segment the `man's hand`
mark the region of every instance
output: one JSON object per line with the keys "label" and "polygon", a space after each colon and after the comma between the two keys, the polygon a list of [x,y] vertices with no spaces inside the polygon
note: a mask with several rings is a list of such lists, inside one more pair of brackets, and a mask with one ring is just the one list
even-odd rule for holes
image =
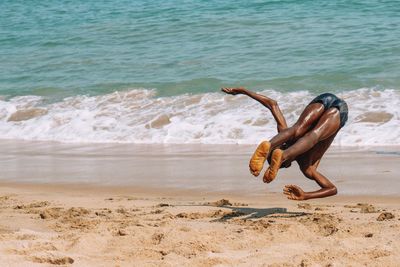
{"label": "man's hand", "polygon": [[228,94],[235,95],[243,93],[244,88],[240,87],[238,88],[221,88],[221,91],[226,93]]}
{"label": "man's hand", "polygon": [[286,196],[287,194],[287,198],[293,200],[305,200],[305,193],[299,186],[293,185],[286,185],[283,190],[283,192]]}

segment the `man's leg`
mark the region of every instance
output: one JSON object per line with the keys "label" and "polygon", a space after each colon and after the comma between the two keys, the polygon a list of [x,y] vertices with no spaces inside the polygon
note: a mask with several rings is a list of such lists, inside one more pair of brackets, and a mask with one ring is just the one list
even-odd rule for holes
{"label": "man's leg", "polygon": [[319,103],[312,103],[306,107],[295,124],[293,126],[283,130],[275,136],[270,140],[271,146],[271,151],[276,148],[285,143],[289,141],[294,141],[303,136],[311,127],[315,125],[324,112],[324,108],[323,104]]}
{"label": "man's leg", "polygon": [[271,160],[271,165],[267,170],[264,176],[264,182],[271,182],[275,178],[278,171],[280,167],[283,162],[289,163],[312,148],[318,143],[330,137],[336,133],[340,128],[340,116],[338,108],[331,108],[326,111],[322,115],[317,124],[311,131],[307,132],[304,136],[297,140],[295,144],[294,144],[284,151],[277,149],[272,153]]}
{"label": "man's leg", "polygon": [[336,135],[336,133],[330,137],[318,143],[315,147],[308,151],[304,154],[299,156],[296,160],[297,161],[302,172],[306,177],[313,180],[317,182],[322,189],[316,191],[310,192],[304,192],[299,186],[293,185],[286,185],[283,190],[283,194],[287,195],[288,199],[297,200],[304,200],[314,198],[320,198],[334,195],[337,193],[337,189],[335,185],[329,181],[329,179],[317,171],[318,166],[322,157],[333,141]]}
{"label": "man's leg", "polygon": [[[268,97],[251,91],[244,88],[221,88],[222,91],[228,94],[235,95],[240,94],[244,94],[257,101],[270,110],[277,124],[277,128],[278,132],[280,132],[288,127],[285,119],[279,107],[278,102]],[[253,155],[249,163],[249,167],[250,171],[254,176],[258,176],[263,167],[265,161],[270,150],[270,144],[268,141],[264,141],[258,146]]]}
{"label": "man's leg", "polygon": [[258,146],[250,160],[249,167],[250,171],[254,176],[258,176],[263,167],[265,160],[269,157],[269,152],[286,142],[295,140],[304,135],[318,120],[324,112],[324,108],[323,104],[319,103],[312,103],[306,107],[300,116],[298,120],[293,126],[289,128],[283,129],[274,137],[269,141],[264,141]]}

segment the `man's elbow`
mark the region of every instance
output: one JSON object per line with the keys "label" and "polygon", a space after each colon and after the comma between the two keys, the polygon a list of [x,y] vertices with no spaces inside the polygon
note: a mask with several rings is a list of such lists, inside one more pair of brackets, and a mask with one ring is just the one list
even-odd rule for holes
{"label": "man's elbow", "polygon": [[278,102],[275,100],[271,99],[270,101],[270,105],[272,109],[274,109],[278,108]]}
{"label": "man's elbow", "polygon": [[268,106],[272,113],[276,114],[279,113],[279,107],[277,101],[273,100],[269,100],[268,102]]}
{"label": "man's elbow", "polygon": [[332,195],[336,195],[338,192],[337,188],[335,187],[337,186],[333,186],[331,189],[331,193]]}

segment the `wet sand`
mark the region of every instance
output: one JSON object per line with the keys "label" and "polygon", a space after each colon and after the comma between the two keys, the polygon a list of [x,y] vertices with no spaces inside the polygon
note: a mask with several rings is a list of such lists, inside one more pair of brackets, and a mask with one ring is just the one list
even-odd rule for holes
{"label": "wet sand", "polygon": [[330,152],[321,164],[321,171],[331,177],[339,189],[339,196],[300,202],[288,200],[280,193],[284,184],[295,183],[307,189],[317,188],[313,182],[302,177],[296,166],[281,172],[276,181],[267,185],[247,173],[247,159],[253,146],[171,146],[83,145],[31,142],[4,142],[1,158],[2,178],[0,185],[0,256],[2,266],[52,266],[56,265],[77,266],[398,266],[400,258],[400,211],[398,151],[374,148],[368,151],[336,149]]}
{"label": "wet sand", "polygon": [[[75,144],[44,142],[1,141],[0,167],[1,171],[0,181],[59,184],[60,183],[74,183],[110,186],[135,186],[165,189],[188,189],[206,192],[230,192],[243,194],[248,196],[261,195],[271,192],[280,192],[285,184],[297,184],[307,190],[314,190],[318,188],[316,183],[305,178],[301,173],[296,162],[290,169],[281,169],[278,178],[271,184],[263,184],[260,177],[255,178],[248,172],[248,161],[257,145],[143,145],[121,144]],[[400,147],[359,149],[353,148],[336,148],[332,147],[322,161],[318,169],[337,185],[340,195],[395,195],[399,193],[400,183],[398,176],[400,172]]]}

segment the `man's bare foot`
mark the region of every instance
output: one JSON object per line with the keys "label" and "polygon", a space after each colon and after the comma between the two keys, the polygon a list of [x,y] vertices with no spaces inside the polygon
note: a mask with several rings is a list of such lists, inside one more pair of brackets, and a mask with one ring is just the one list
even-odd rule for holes
{"label": "man's bare foot", "polygon": [[268,141],[263,141],[263,142],[259,144],[252,157],[250,160],[249,165],[250,171],[254,176],[258,176],[260,173],[262,169],[268,155],[270,148],[270,142]]}
{"label": "man's bare foot", "polygon": [[271,163],[269,167],[265,173],[263,179],[264,183],[268,183],[272,182],[275,178],[282,163],[283,155],[283,151],[280,149],[275,149],[272,153],[271,159]]}

